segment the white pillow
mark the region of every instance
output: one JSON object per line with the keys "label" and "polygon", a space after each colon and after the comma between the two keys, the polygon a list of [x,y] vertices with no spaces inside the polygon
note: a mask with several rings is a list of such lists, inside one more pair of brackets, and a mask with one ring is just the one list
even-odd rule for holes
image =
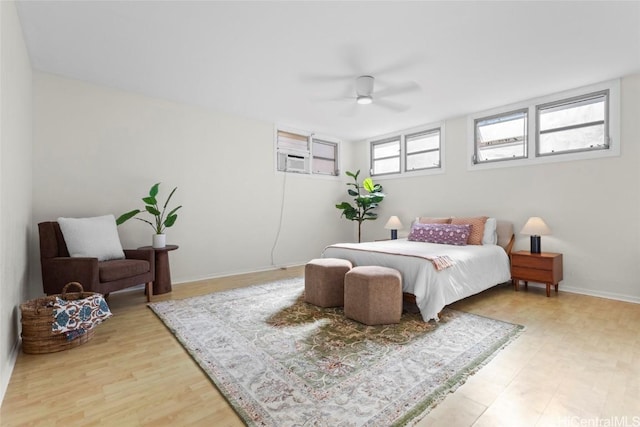
{"label": "white pillow", "polygon": [[483,233],[482,243],[483,245],[490,244],[494,245],[497,244],[497,222],[496,218],[489,217],[485,223],[484,234]]}
{"label": "white pillow", "polygon": [[100,261],[125,258],[118,234],[114,215],[105,215],[105,216],[86,218],[57,218],[59,224],[71,257],[89,257],[96,258]]}

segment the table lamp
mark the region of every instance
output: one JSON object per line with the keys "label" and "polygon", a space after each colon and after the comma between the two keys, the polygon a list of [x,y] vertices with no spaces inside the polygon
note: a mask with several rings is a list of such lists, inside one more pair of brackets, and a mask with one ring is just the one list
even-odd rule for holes
{"label": "table lamp", "polygon": [[384,227],[386,229],[390,229],[391,231],[391,239],[393,240],[397,239],[397,231],[398,229],[402,229],[403,226],[401,222],[397,216],[391,216],[387,222]]}
{"label": "table lamp", "polygon": [[544,221],[539,217],[530,217],[520,232],[521,234],[530,235],[530,241],[531,247],[530,252],[536,254],[541,253],[541,242],[540,235],[550,235],[551,231]]}

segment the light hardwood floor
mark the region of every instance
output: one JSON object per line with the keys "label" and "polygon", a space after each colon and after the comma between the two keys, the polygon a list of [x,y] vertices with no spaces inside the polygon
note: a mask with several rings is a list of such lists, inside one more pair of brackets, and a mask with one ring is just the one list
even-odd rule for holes
{"label": "light hardwood floor", "polygon": [[[640,305],[561,292],[546,298],[544,289],[530,286],[528,292],[514,292],[512,287],[503,285],[452,305],[457,309],[525,325],[526,331],[419,422],[418,426],[568,426],[599,425],[640,426]],[[18,359],[0,411],[0,426],[80,426],[85,425],[130,426],[237,426],[244,425],[210,381],[147,306],[142,292],[113,294],[109,302],[114,316],[98,328],[94,337],[89,343],[68,351],[44,355],[20,355]],[[153,297],[155,301],[170,298],[182,298],[227,289],[302,275],[303,268],[290,268],[174,286],[171,295]]]}

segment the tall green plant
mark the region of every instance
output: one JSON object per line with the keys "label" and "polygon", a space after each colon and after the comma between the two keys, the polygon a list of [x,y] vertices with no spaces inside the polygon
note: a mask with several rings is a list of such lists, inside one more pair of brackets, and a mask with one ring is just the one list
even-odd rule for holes
{"label": "tall green plant", "polygon": [[354,205],[346,201],[336,204],[336,208],[342,210],[342,216],[349,220],[358,222],[358,242],[361,242],[361,228],[364,221],[377,219],[377,213],[372,212],[385,197],[381,184],[375,184],[370,177],[364,179],[361,186],[358,180],[360,169],[355,174],[346,170],[346,175],[353,178],[354,183],[347,183],[348,186],[353,187],[347,190],[349,195],[354,198]]}
{"label": "tall green plant", "polygon": [[[179,206],[166,213],[166,210],[170,200],[177,189],[177,186],[173,189],[164,204],[162,210],[160,210],[156,196],[158,195],[160,183],[156,183],[151,188],[147,197],[142,198],[142,200],[145,204],[145,209],[143,210],[137,209],[124,213],[116,220],[116,224],[119,225],[134,217],[139,220],[148,224],[153,228],[156,234],[163,234],[165,228],[172,227],[177,219],[177,211],[183,206]],[[135,216],[142,212],[146,212],[152,215],[154,218],[153,222]]]}

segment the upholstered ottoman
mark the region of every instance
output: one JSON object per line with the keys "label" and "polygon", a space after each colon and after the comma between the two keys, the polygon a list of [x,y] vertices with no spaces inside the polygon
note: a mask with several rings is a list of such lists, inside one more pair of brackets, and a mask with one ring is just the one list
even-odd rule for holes
{"label": "upholstered ottoman", "polygon": [[312,304],[322,307],[331,307],[342,306],[344,301],[344,279],[345,275],[352,267],[351,262],[347,260],[334,258],[322,258],[309,261],[305,267],[305,301]]}
{"label": "upholstered ottoman", "polygon": [[344,297],[344,311],[346,317],[368,325],[392,324],[400,322],[402,311],[402,281],[401,274],[395,269],[377,266],[358,266],[350,270],[345,276]]}

